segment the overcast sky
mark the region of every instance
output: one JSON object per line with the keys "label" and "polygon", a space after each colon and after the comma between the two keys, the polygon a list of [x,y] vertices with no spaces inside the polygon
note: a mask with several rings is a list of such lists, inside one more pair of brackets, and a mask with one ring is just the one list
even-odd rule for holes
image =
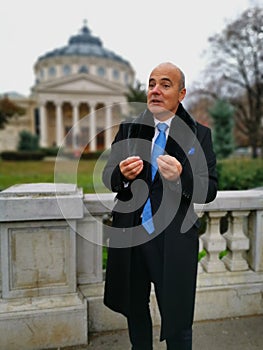
{"label": "overcast sky", "polygon": [[29,95],[30,89],[34,84],[34,74],[33,67],[39,56],[53,49],[67,45],[69,37],[78,33],[85,18],[93,35],[101,38],[104,47],[120,55],[131,63],[136,73],[136,78],[143,83],[147,83],[149,72],[159,63],[165,61],[172,61],[181,67],[185,73],[188,86],[196,79],[204,63],[202,53],[208,46],[208,37],[222,30],[228,22],[233,20],[252,4],[256,2],[262,5],[262,0],[197,0],[188,1],[166,0],[159,1],[155,0],[69,0],[65,1],[55,0],[10,0],[0,2],[0,43],[1,47],[0,76],[0,93],[11,91],[16,91],[25,95]]}

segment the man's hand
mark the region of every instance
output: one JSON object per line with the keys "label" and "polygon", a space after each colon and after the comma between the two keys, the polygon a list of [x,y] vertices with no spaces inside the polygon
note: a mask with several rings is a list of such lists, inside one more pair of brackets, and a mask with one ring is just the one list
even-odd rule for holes
{"label": "man's hand", "polygon": [[159,170],[162,175],[166,180],[175,181],[179,178],[182,171],[182,167],[181,164],[176,158],[169,155],[162,155],[157,158],[157,162]]}
{"label": "man's hand", "polygon": [[129,157],[119,163],[119,167],[122,174],[127,180],[134,180],[141,171],[142,171],[143,167],[143,162],[139,156],[133,156]]}

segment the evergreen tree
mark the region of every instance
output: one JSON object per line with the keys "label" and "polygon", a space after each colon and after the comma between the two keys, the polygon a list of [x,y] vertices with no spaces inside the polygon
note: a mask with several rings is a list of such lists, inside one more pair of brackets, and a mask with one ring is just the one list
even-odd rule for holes
{"label": "evergreen tree", "polygon": [[214,105],[210,110],[209,108],[209,113],[213,120],[213,139],[215,152],[218,159],[226,158],[232,153],[234,149],[233,132],[233,119],[234,109],[230,104],[223,100],[217,100]]}
{"label": "evergreen tree", "polygon": [[29,132],[30,131],[24,130],[20,132],[19,137],[18,150],[21,151],[35,151],[39,149],[39,139],[38,135],[34,135]]}

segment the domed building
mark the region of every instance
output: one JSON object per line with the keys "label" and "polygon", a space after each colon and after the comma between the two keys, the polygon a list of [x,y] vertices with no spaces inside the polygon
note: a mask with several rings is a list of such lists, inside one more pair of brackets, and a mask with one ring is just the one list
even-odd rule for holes
{"label": "domed building", "polygon": [[93,36],[85,20],[83,26],[77,34],[70,37],[66,46],[55,49],[40,56],[34,66],[34,70],[36,79],[35,84],[32,88],[32,94],[29,99],[31,108],[28,112],[32,121],[30,128],[25,127],[32,132],[39,134],[41,147],[64,146],[70,149],[76,149],[82,147],[91,151],[108,148],[115,133],[113,125],[117,126],[124,117],[126,99],[125,94],[128,90],[128,86],[134,82],[134,71],[129,62],[120,56],[104,47],[100,38]]}

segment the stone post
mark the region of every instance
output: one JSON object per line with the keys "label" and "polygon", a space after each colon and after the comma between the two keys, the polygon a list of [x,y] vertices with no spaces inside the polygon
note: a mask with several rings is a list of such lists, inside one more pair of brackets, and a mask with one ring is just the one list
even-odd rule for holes
{"label": "stone post", "polygon": [[48,138],[47,121],[46,106],[43,102],[40,106],[39,111],[40,109],[40,143],[41,147],[48,147]]}
{"label": "stone post", "polygon": [[219,258],[219,252],[226,250],[226,242],[220,233],[220,219],[227,214],[223,211],[213,211],[209,213],[208,229],[205,234],[202,235],[201,238],[203,242],[203,246],[206,250],[207,254],[201,261],[202,266],[206,272],[221,272],[226,271],[225,265]]}
{"label": "stone post", "polygon": [[96,113],[95,106],[93,105],[91,105],[91,110],[89,115],[90,119],[90,133],[89,137],[90,147],[90,151],[96,151],[97,146],[96,141]]}
{"label": "stone post", "polygon": [[61,184],[26,184],[13,186],[0,193],[0,224],[1,246],[2,296],[0,300],[0,349],[17,350],[31,350],[44,349],[83,344],[87,344],[87,306],[86,301],[77,289],[76,262],[76,230],[77,220],[83,218],[83,194],[75,185]]}
{"label": "stone post", "polygon": [[243,255],[249,248],[249,239],[245,234],[243,230],[243,225],[244,219],[249,215],[249,211],[232,211],[230,219],[230,227],[228,231],[224,235],[225,240],[226,238],[227,246],[230,250],[228,253],[222,260],[223,260],[227,268],[231,271],[237,271],[248,270],[248,264],[246,260]]}
{"label": "stone post", "polygon": [[73,140],[73,149],[75,150],[79,148],[80,147],[78,138],[80,137],[80,131],[79,114],[78,103],[74,103],[73,106],[73,134],[72,132]]}
{"label": "stone post", "polygon": [[64,128],[63,121],[62,108],[61,103],[57,103],[56,106],[56,145],[61,148],[64,136]]}
{"label": "stone post", "polygon": [[110,147],[112,140],[112,108],[111,106],[107,106],[106,110],[105,125],[105,132],[106,136],[105,141],[105,147],[106,149],[110,148]]}
{"label": "stone post", "polygon": [[249,228],[248,232],[250,240],[250,249],[248,253],[248,258],[249,264],[254,271],[257,272],[263,272],[263,210],[257,210],[251,214],[248,221],[249,223]]}

